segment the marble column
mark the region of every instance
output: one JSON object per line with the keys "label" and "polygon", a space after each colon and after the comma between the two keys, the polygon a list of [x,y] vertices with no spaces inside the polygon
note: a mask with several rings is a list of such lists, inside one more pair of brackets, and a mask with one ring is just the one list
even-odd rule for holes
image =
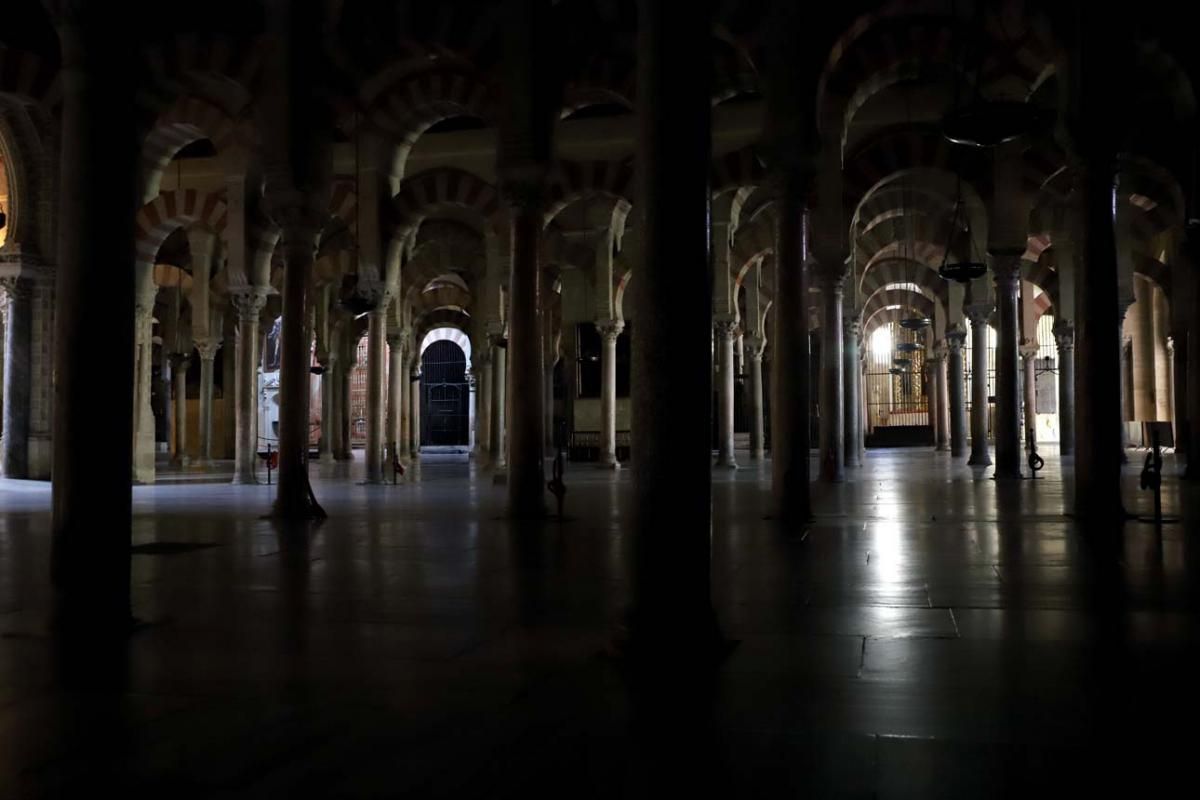
{"label": "marble column", "polygon": [[152,280],[146,280],[146,286],[140,287],[135,303],[135,359],[133,467],[133,481],[140,484],[153,484],[155,480],[155,422],[151,401],[151,384],[153,364],[153,320],[154,300],[157,288]]}
{"label": "marble column", "polygon": [[191,361],[190,357],[178,353],[174,358],[172,364],[172,370],[174,377],[174,402],[175,406],[174,421],[175,462],[182,467],[190,466],[192,460],[188,450],[187,409],[187,374]]}
{"label": "marble column", "polygon": [[847,468],[863,466],[860,444],[863,435],[862,428],[862,404],[860,374],[860,346],[861,326],[859,322],[851,317],[843,320],[843,352],[844,408],[843,414],[845,429],[844,457]]}
{"label": "marble column", "polygon": [[410,401],[410,439],[409,448],[410,458],[414,460],[420,458],[420,449],[422,444],[423,432],[421,419],[422,397],[421,372],[419,360],[414,359],[413,370],[410,375],[411,379],[409,395]]}
{"label": "marble column", "polygon": [[[237,314],[237,323],[235,331],[235,408],[234,484],[254,484],[258,482],[256,476],[258,444],[256,433],[260,327],[259,319],[266,302],[266,289],[252,289],[231,295],[231,301]],[[327,439],[327,428],[322,427],[323,441]]]}
{"label": "marble column", "polygon": [[1021,360],[1023,375],[1022,388],[1025,450],[1028,452],[1035,448],[1037,443],[1036,422],[1036,360],[1039,347],[1035,344],[1021,346],[1019,353]]}
{"label": "marble column", "polygon": [[1023,252],[1009,251],[994,251],[990,253],[995,279],[997,312],[999,324],[996,358],[996,460],[995,477],[1000,478],[1021,478],[1020,408],[1021,402],[1018,377],[1018,351],[1019,329],[1018,300],[1020,259]]}
{"label": "marble column", "polygon": [[335,456],[340,460],[353,461],[353,444],[351,410],[351,379],[353,371],[357,364],[355,356],[355,350],[352,346],[348,351],[349,355],[342,355],[341,360],[341,366],[336,391],[338,395],[337,414],[340,447]]}
{"label": "marble column", "polygon": [[[405,377],[406,338],[398,333],[388,334],[387,341],[389,357],[387,403],[387,420],[386,447],[389,460],[397,454],[402,440],[402,427]],[[385,467],[385,475],[390,471]]]}
{"label": "marble column", "polygon": [[951,457],[958,458],[966,454],[968,427],[965,400],[963,349],[967,333],[953,326],[946,334],[946,353],[948,380],[948,402],[950,447]]}
{"label": "marble column", "polygon": [[318,444],[318,458],[325,463],[333,460],[334,440],[334,376],[333,376],[335,356],[331,353],[318,354],[318,363],[322,370],[320,381],[321,410],[320,419],[321,433]]}
{"label": "marble column", "polygon": [[601,356],[601,424],[600,463],[602,467],[615,469],[620,467],[616,452],[616,344],[625,324],[619,320],[602,320],[595,323],[601,338],[602,347]]}
{"label": "marble column", "polygon": [[947,356],[947,350],[945,344],[939,344],[935,351],[933,380],[936,388],[936,407],[937,424],[935,440],[936,451],[943,452],[949,451],[950,447],[949,442],[950,436],[949,391],[947,376],[948,371]]}
{"label": "marble column", "polygon": [[538,518],[545,515],[544,432],[543,360],[541,278],[539,251],[543,222],[542,185],[540,177],[511,176],[502,176],[501,187],[509,207],[511,219],[507,375],[507,427],[508,447],[507,514],[515,518]]}
{"label": "marble column", "polygon": [[503,472],[507,470],[506,412],[507,364],[507,351],[502,337],[496,336],[493,341],[491,448],[492,454],[492,465],[498,471]]}
{"label": "marble column", "polygon": [[1129,422],[1133,420],[1135,407],[1134,390],[1134,378],[1132,365],[1133,357],[1132,337],[1125,335],[1124,330],[1124,316],[1122,315],[1119,329],[1120,333],[1118,340],[1120,366],[1119,370],[1120,390],[1120,423],[1118,427],[1119,437],[1119,458],[1121,463],[1127,463],[1126,449],[1130,446],[1129,435]]}
{"label": "marble column", "polygon": [[1075,452],[1075,370],[1074,347],[1074,328],[1069,321],[1060,318],[1055,321],[1053,330],[1057,346],[1058,364],[1058,416],[1060,439],[1060,456],[1073,456]]}
{"label": "marble column", "polygon": [[478,407],[476,418],[476,454],[481,465],[490,460],[491,448],[492,368],[492,355],[486,341],[475,356],[478,387],[476,395]]}
{"label": "marble column", "polygon": [[[58,74],[57,153],[57,237],[51,545],[50,556],[55,628],[94,639],[127,634],[131,624],[130,579],[131,490],[134,314],[131,267],[136,263],[131,223],[135,214],[137,162],[135,89],[138,82],[137,53],[131,25],[113,25],[111,6],[100,3],[68,3],[56,7],[55,20],[62,58]],[[126,278],[116,280],[113,270],[97,268],[100,259]]]}
{"label": "marble column", "polygon": [[747,409],[749,417],[750,448],[749,457],[752,461],[761,461],[765,459],[764,401],[762,365],[765,342],[762,337],[747,335],[744,337],[745,357],[748,370],[748,396]]}
{"label": "marble column", "polygon": [[842,317],[845,274],[821,276],[819,280],[823,307],[821,342],[822,350],[821,371],[820,456],[820,480],[827,482],[839,482],[845,480],[845,434],[844,415],[843,330]]}
{"label": "marble column", "polygon": [[329,356],[328,391],[330,409],[329,414],[330,436],[330,455],[333,460],[342,460],[344,429],[342,423],[342,378],[345,368],[343,355],[337,352],[337,348],[332,348]]}
{"label": "marble column", "polygon": [[198,441],[198,463],[205,466],[209,465],[212,459],[212,417],[214,386],[214,360],[221,343],[217,339],[196,340],[195,345],[200,361],[200,377]]}
{"label": "marble column", "polygon": [[714,320],[714,328],[718,357],[720,380],[718,409],[718,451],[717,466],[722,468],[736,469],[734,418],[735,414],[735,380],[734,343],[738,322],[734,319],[727,318]]}
{"label": "marble column", "polygon": [[[633,603],[628,621],[630,657],[640,666],[676,676],[713,662],[720,640],[711,598],[711,402],[713,383],[711,350],[713,287],[710,224],[711,97],[712,21],[707,2],[689,5],[686,13],[668,0],[638,0],[637,55],[636,163],[639,176],[633,207],[639,249],[638,272],[630,287],[637,333],[632,338],[631,400],[634,444],[630,541]],[[679,281],[680,269],[697,279]]]}
{"label": "marble column", "polygon": [[1132,350],[1131,378],[1133,393],[1130,418],[1139,423],[1157,420],[1157,401],[1156,388],[1153,286],[1141,277],[1133,276],[1134,302],[1132,306]]}
{"label": "marble column", "polygon": [[971,452],[967,465],[978,466],[990,466],[992,463],[988,441],[988,393],[987,382],[988,360],[988,316],[990,309],[981,305],[965,309],[971,324],[972,349],[971,358],[972,371],[971,392],[972,399],[971,420]]}
{"label": "marble column", "polygon": [[383,479],[383,458],[386,393],[385,373],[386,355],[386,330],[385,303],[381,303],[378,307],[368,313],[367,352],[367,440],[364,454],[367,483],[381,483]]}
{"label": "marble column", "polygon": [[1086,161],[1076,160],[1074,165],[1082,197],[1082,226],[1084,230],[1081,264],[1087,264],[1087,279],[1075,280],[1076,312],[1075,408],[1076,416],[1074,509],[1077,516],[1107,526],[1124,517],[1120,480],[1120,465],[1123,454],[1124,422],[1121,413],[1121,388],[1113,382],[1122,373],[1118,338],[1121,328],[1118,269],[1114,224],[1116,156],[1096,152]]}
{"label": "marble column", "polygon": [[776,516],[781,522],[793,524],[807,522],[811,517],[810,456],[809,294],[808,290],[809,212],[805,201],[810,184],[799,168],[792,167],[778,177],[779,186],[776,240],[776,295],[771,314],[774,323],[771,391],[772,435],[772,496]]}
{"label": "marble column", "polygon": [[6,324],[4,343],[3,402],[3,432],[0,438],[0,468],[4,477],[22,479],[29,477],[29,460],[28,456],[31,415],[32,355],[31,349],[33,297],[32,280],[22,277],[0,277]]}
{"label": "marble column", "polygon": [[310,388],[311,340],[307,322],[308,292],[312,278],[317,232],[315,227],[298,225],[284,233],[285,258],[281,331],[278,486],[274,509],[275,516],[287,519],[309,519],[319,511],[311,501],[308,474],[308,403]]}

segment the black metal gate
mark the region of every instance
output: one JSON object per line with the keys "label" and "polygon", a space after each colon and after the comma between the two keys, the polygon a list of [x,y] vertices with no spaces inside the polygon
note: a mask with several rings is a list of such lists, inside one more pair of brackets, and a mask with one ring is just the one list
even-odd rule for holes
{"label": "black metal gate", "polygon": [[433,446],[465,446],[469,444],[469,387],[466,377],[466,361],[464,351],[456,344],[446,339],[430,344],[422,356],[421,397],[421,444]]}

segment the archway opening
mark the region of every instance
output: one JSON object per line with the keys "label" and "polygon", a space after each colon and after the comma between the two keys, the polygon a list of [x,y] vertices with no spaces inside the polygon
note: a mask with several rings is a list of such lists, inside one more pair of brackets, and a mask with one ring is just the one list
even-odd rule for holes
{"label": "archway opening", "polygon": [[450,337],[433,339],[427,336],[421,355],[420,400],[420,443],[422,447],[468,447],[471,443],[471,389],[467,371],[467,354],[463,346]]}

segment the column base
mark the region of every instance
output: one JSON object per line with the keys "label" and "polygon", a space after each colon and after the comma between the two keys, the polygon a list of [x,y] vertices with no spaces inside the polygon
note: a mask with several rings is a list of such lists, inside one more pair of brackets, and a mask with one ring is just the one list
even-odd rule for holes
{"label": "column base", "polygon": [[50,480],[52,472],[53,441],[49,435],[41,434],[31,434],[28,441],[27,459],[28,463],[28,478],[34,480]]}
{"label": "column base", "polygon": [[717,469],[734,470],[738,469],[738,465],[733,458],[725,457],[719,457],[715,465]]}
{"label": "column base", "polygon": [[231,485],[258,485],[261,483],[255,478],[248,478],[244,476],[235,475],[231,481]]}
{"label": "column base", "polygon": [[989,455],[984,455],[972,454],[967,462],[969,466],[977,466],[984,467],[991,466],[993,463]]}
{"label": "column base", "polygon": [[617,471],[622,468],[622,464],[618,460],[614,459],[612,461],[602,460],[599,463],[599,468],[606,470]]}
{"label": "column base", "polygon": [[943,445],[939,445],[935,448],[935,452],[949,452],[950,450],[949,446]]}

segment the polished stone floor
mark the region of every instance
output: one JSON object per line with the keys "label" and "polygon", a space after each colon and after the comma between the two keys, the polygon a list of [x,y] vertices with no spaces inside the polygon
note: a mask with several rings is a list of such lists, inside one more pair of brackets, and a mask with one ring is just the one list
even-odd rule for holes
{"label": "polished stone floor", "polygon": [[[1200,505],[1195,488],[1166,479],[1165,510],[1185,521],[1159,529],[1138,520],[1082,532],[1064,515],[1064,476],[1052,452],[1039,480],[1001,483],[931,451],[873,451],[841,486],[816,486],[818,518],[807,530],[782,530],[764,517],[769,472],[761,466],[714,474],[713,586],[720,625],[737,645],[713,675],[699,665],[661,693],[687,699],[667,715],[646,712],[657,696],[633,685],[609,646],[626,604],[626,517],[631,474],[571,465],[566,521],[517,531],[500,517],[504,490],[461,456],[431,456],[400,486],[362,486],[360,465],[319,465],[315,489],[331,518],[307,534],[279,531],[262,518],[274,487],[230,487],[223,469],[162,474],[160,485],[134,488],[133,599],[143,627],[131,638],[81,652],[46,636],[49,492],[44,484],[0,481],[0,798],[101,796],[116,789],[123,797],[674,797],[695,793],[745,797],[964,798],[1129,791],[1142,798],[1191,793],[1174,782],[1193,781],[1200,702]],[[1124,496],[1135,513],[1149,513],[1149,499],[1136,488],[1140,454],[1131,451]]]}

